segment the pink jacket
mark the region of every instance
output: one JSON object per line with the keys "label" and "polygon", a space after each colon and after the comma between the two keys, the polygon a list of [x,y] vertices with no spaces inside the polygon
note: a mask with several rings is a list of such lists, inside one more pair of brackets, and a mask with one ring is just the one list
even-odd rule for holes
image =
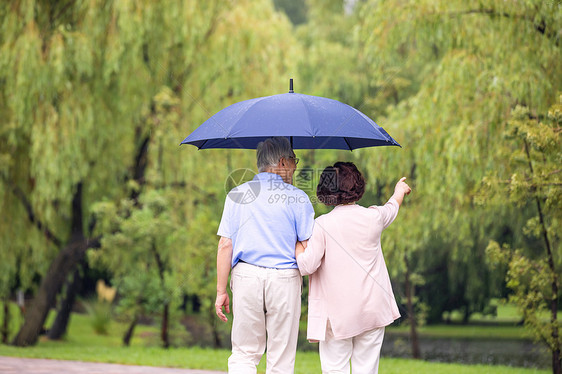
{"label": "pink jacket", "polygon": [[399,208],[397,201],[391,198],[384,206],[373,206],[366,208],[355,204],[337,206],[329,213],[316,218],[314,229],[305,252],[296,258],[302,275],[310,275],[307,338],[312,341],[325,340],[326,325],[329,319],[336,340],[350,338],[372,329],[389,325],[400,316],[383,256],[380,240],[382,231],[396,218]]}

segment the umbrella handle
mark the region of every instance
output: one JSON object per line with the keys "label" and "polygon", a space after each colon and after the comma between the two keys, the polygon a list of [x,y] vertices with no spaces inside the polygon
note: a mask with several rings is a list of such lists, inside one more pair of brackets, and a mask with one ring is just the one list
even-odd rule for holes
{"label": "umbrella handle", "polygon": [[294,93],[293,88],[293,80],[294,79],[290,78],[290,84],[289,93]]}

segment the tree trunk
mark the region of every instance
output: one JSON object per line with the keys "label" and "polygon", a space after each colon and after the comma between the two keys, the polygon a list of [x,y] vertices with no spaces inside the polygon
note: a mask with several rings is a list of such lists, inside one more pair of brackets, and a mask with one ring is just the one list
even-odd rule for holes
{"label": "tree trunk", "polygon": [[214,347],[215,349],[220,348],[222,348],[222,343],[217,326],[217,320],[215,312],[214,303],[214,299],[211,299],[212,302],[210,308],[209,308],[207,313],[212,329]]}
{"label": "tree trunk", "polygon": [[9,306],[9,300],[5,299],[3,305],[4,312],[3,319],[2,337],[2,341],[3,345],[8,343],[9,331],[9,321],[10,317]]}
{"label": "tree trunk", "polygon": [[553,374],[561,374],[562,372],[562,365],[560,353],[560,347],[558,347],[558,349],[553,350],[552,357],[552,362]]}
{"label": "tree trunk", "polygon": [[38,292],[30,308],[26,308],[24,324],[23,325],[14,339],[13,344],[17,346],[26,346],[36,344],[41,330],[50,309],[55,303],[56,296],[60,291],[70,272],[75,269],[76,265],[84,259],[86,251],[88,247],[88,242],[83,233],[82,220],[82,184],[79,183],[74,194],[72,204],[72,228],[70,238],[67,245],[58,254],[51,264],[46,274],[43,278]]}
{"label": "tree trunk", "polygon": [[560,343],[557,318],[558,308],[558,278],[554,262],[554,259],[549,240],[539,198],[536,196],[536,202],[539,213],[540,222],[542,226],[543,236],[547,252],[547,256],[550,270],[552,275],[552,280],[551,284],[552,296],[550,300],[551,320],[550,329],[551,327],[551,335],[554,346],[551,346],[552,358],[552,368],[553,374],[562,374],[561,348]]}
{"label": "tree trunk", "polygon": [[413,303],[412,286],[410,280],[410,269],[406,253],[404,259],[406,267],[405,282],[405,289],[407,301],[407,306],[408,318],[410,325],[410,338],[412,346],[412,355],[414,359],[421,359],[417,329],[417,325],[414,310]]}
{"label": "tree trunk", "polygon": [[[169,302],[164,300],[163,314],[162,318],[161,333],[161,337],[163,344],[164,349],[169,347],[168,325],[169,315]],[[157,265],[162,288],[164,294],[166,293],[165,284],[165,280],[164,276],[165,268],[164,264],[157,250],[155,243],[153,241],[151,249],[155,258]]]}
{"label": "tree trunk", "polygon": [[47,273],[43,279],[37,295],[33,301],[32,306],[26,309],[24,323],[13,342],[17,346],[26,346],[35,344],[50,309],[55,302],[56,296],[60,290],[65,280],[67,275],[85,255],[86,246],[83,238],[74,237],[70,242],[68,246],[59,253],[51,265]]}
{"label": "tree trunk", "polygon": [[123,344],[124,346],[128,346],[130,345],[130,341],[133,335],[134,331],[135,328],[138,321],[138,315],[135,314],[133,320],[126,331],[125,334],[123,338]]}
{"label": "tree trunk", "polygon": [[214,348],[217,349],[222,348],[222,342],[220,337],[219,332],[217,328],[217,318],[214,318],[213,321],[213,327],[212,325],[213,334]]}
{"label": "tree trunk", "polygon": [[167,301],[164,305],[163,309],[163,313],[161,331],[161,338],[163,343],[163,347],[168,349],[170,344],[169,341],[168,327],[169,323],[169,304]]}
{"label": "tree trunk", "polygon": [[65,296],[61,302],[60,308],[53,324],[49,330],[48,338],[52,340],[57,340],[62,338],[66,333],[71,314],[71,311],[75,301],[77,293],[79,292],[81,287],[83,278],[82,273],[82,266],[78,266],[74,273],[73,280],[67,283]]}
{"label": "tree trunk", "polygon": [[[535,200],[542,230],[541,229],[545,245],[549,267],[552,275],[552,280],[551,284],[552,296],[550,299],[551,319],[551,335],[554,346],[551,346],[552,358],[552,368],[553,374],[562,374],[561,349],[559,337],[557,316],[558,310],[558,276],[556,271],[554,259],[542,208],[541,201],[537,193],[535,196]],[[531,175],[534,175],[534,171],[527,141],[525,140],[524,142],[526,154]]]}
{"label": "tree trunk", "polygon": [[[467,325],[469,321],[471,314],[469,310],[469,306],[467,305],[466,305],[463,312],[463,322],[461,322],[465,325]],[[468,302],[467,303],[468,305]]]}

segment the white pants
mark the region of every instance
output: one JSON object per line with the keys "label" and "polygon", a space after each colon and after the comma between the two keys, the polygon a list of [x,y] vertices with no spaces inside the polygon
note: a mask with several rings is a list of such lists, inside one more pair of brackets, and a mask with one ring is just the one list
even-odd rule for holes
{"label": "white pants", "polygon": [[350,360],[353,374],[377,374],[378,370],[380,353],[384,336],[385,327],[373,329],[351,338],[335,340],[329,322],[328,323],[325,340],[319,342],[319,350],[322,372],[324,374],[350,374]]}
{"label": "white pants", "polygon": [[301,309],[302,278],[298,269],[285,269],[279,270],[259,267],[245,263],[239,263],[232,269],[231,280],[231,286],[233,297],[232,354],[228,361],[229,374],[256,374],[257,366],[267,346],[266,374],[287,374],[294,373],[294,367]]}

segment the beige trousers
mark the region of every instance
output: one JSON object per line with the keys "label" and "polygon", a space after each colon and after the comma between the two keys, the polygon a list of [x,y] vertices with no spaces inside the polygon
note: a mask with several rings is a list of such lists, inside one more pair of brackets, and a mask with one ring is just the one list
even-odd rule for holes
{"label": "beige trousers", "polygon": [[377,328],[365,332],[352,338],[335,340],[330,325],[328,321],[325,341],[319,341],[319,350],[322,372],[324,374],[350,374],[350,361],[353,374],[377,374],[378,372],[380,353],[383,341],[385,328]]}
{"label": "beige trousers", "polygon": [[256,374],[256,367],[267,347],[266,374],[287,374],[294,373],[294,369],[301,305],[302,278],[298,269],[278,269],[264,268],[240,262],[232,269],[231,278],[231,286],[233,298],[232,354],[228,361],[229,374]]}

